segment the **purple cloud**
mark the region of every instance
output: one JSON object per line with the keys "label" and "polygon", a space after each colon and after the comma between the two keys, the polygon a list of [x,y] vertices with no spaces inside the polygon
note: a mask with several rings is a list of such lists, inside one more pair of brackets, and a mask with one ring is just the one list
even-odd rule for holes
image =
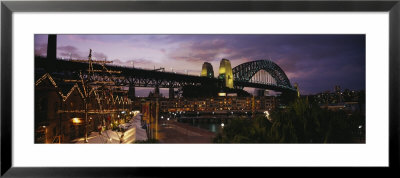
{"label": "purple cloud", "polygon": [[107,55],[103,54],[105,53],[98,52],[94,52],[93,55],[94,58],[98,60],[102,60],[107,59]]}
{"label": "purple cloud", "polygon": [[223,40],[217,39],[213,39],[215,40],[208,40],[192,42],[187,42],[180,44],[179,48],[169,53],[169,58],[170,56],[173,60],[174,59],[193,62],[199,62],[220,60],[219,58],[223,57],[224,56],[229,57],[228,54],[230,55],[235,52],[230,49],[231,48],[226,47],[227,43]]}

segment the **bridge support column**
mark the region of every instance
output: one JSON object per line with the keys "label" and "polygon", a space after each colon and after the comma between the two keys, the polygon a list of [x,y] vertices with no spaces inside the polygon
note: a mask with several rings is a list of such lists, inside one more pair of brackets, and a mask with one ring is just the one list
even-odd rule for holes
{"label": "bridge support column", "polygon": [[128,99],[129,97],[132,101],[135,97],[135,86],[133,85],[129,85],[128,95]]}
{"label": "bridge support column", "polygon": [[48,35],[47,53],[47,59],[50,60],[56,60],[57,46],[57,35],[53,34],[49,34],[51,35]]}
{"label": "bridge support column", "polygon": [[154,95],[155,97],[159,97],[160,95],[160,91],[158,86],[156,86],[154,91]]}
{"label": "bridge support column", "polygon": [[51,35],[48,35],[47,53],[47,55],[46,67],[45,68],[47,72],[53,72],[58,70],[55,68],[55,64],[57,51],[57,35],[53,34],[49,34]]}
{"label": "bridge support column", "polygon": [[169,99],[173,99],[174,97],[174,89],[175,88],[171,87],[169,89]]}

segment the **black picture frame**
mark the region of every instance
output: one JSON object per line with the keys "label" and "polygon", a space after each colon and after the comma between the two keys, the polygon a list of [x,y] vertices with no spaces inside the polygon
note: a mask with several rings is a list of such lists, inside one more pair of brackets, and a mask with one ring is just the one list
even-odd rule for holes
{"label": "black picture frame", "polygon": [[[105,12],[150,11],[171,12],[200,11],[205,12],[220,11],[231,12],[240,11],[244,12],[283,11],[310,12],[323,11],[342,12],[389,12],[389,113],[389,168],[366,169],[369,170],[381,170],[386,171],[399,169],[399,113],[400,89],[399,91],[400,50],[399,46],[400,40],[400,0],[384,1],[376,1],[372,0],[362,1],[302,1],[2,1],[1,4],[1,175],[7,177],[120,177],[143,176],[161,176],[172,175],[182,173],[176,168],[148,168],[110,167],[106,168],[102,167],[78,168],[25,168],[13,167],[12,162],[12,67],[12,24],[13,12]],[[198,175],[207,175],[207,171],[199,170],[196,168],[186,168],[185,172]],[[213,175],[222,174],[220,175],[232,174],[232,172],[239,172],[243,169],[235,169],[226,170],[217,170]],[[251,173],[260,173],[266,170],[254,169]],[[340,174],[331,170],[330,174]],[[278,171],[286,175],[287,171]],[[209,170],[214,171],[214,167]]]}

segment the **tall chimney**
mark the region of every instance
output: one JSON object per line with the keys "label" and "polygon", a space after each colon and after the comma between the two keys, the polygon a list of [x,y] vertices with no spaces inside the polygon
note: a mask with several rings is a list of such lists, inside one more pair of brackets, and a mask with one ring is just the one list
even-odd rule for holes
{"label": "tall chimney", "polygon": [[47,59],[51,60],[55,60],[56,59],[57,47],[57,35],[53,34],[49,34],[48,37],[47,54]]}

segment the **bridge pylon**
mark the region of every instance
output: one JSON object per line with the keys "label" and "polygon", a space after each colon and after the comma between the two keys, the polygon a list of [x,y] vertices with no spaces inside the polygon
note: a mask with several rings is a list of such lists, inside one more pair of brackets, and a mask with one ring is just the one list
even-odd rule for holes
{"label": "bridge pylon", "polygon": [[224,86],[228,88],[233,88],[234,78],[230,61],[227,59],[222,59],[220,63],[219,74],[219,79],[224,79]]}

